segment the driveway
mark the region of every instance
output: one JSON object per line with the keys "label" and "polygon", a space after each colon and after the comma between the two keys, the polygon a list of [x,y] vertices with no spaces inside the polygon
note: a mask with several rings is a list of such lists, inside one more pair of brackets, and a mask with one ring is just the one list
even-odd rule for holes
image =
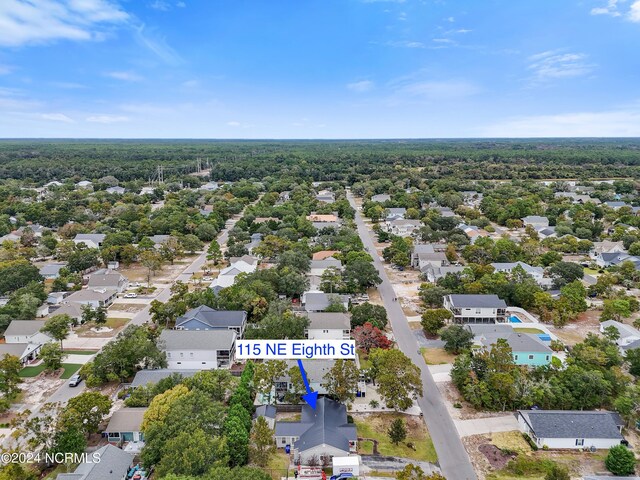
{"label": "driveway", "polygon": [[502,432],[519,430],[518,423],[514,414],[510,414],[502,416],[478,419],[460,420],[455,420],[454,422],[461,438],[462,437],[479,434],[490,434],[496,432]]}
{"label": "driveway", "polygon": [[[420,368],[423,385],[423,396],[418,399],[418,404],[423,412],[425,421],[433,441],[441,468],[445,477],[457,480],[473,480],[477,479],[468,455],[457,432],[456,428],[433,378],[419,351],[418,343],[408,324],[406,317],[399,303],[393,301],[396,295],[378,255],[374,255],[374,264],[383,282],[377,287],[388,314],[398,348],[406,355]],[[365,247],[371,252],[376,252],[374,243],[370,232],[366,226],[349,190],[346,196],[355,211],[355,220],[359,234]]]}
{"label": "driveway", "polygon": [[[369,471],[384,472],[396,472],[403,469],[407,464],[413,464],[421,467],[425,474],[429,475],[433,473],[439,473],[440,469],[435,465],[431,463],[418,461],[412,459],[396,457],[362,455],[363,474]],[[452,479],[456,477],[448,477]]]}

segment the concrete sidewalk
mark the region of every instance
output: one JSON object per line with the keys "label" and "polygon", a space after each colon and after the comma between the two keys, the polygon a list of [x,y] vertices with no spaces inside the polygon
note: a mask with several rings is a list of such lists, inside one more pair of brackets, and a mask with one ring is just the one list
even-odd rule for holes
{"label": "concrete sidewalk", "polygon": [[479,434],[484,434],[498,432],[504,432],[508,431],[519,430],[518,422],[513,414],[510,414],[498,417],[491,417],[478,419],[460,420],[453,420],[460,437],[462,437]]}

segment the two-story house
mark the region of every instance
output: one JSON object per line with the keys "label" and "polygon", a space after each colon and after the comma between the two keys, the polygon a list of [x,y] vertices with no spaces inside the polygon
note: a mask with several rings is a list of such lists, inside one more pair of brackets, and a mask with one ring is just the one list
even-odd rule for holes
{"label": "two-story house", "polygon": [[200,306],[192,309],[176,319],[175,328],[179,330],[231,330],[235,331],[238,338],[242,338],[247,324],[247,312],[243,311],[236,311],[216,310],[205,305]]}
{"label": "two-story house", "polygon": [[491,264],[494,268],[496,272],[501,272],[511,274],[516,267],[520,267],[535,280],[538,285],[543,288],[550,288],[552,285],[552,278],[544,276],[544,268],[540,267],[535,267],[523,262],[519,261],[518,262],[498,263],[493,263]]}
{"label": "two-story house", "polygon": [[351,331],[350,322],[350,315],[342,313],[316,312],[318,313],[308,313],[309,324],[305,332],[305,337],[309,339],[320,339],[349,340]]}
{"label": "two-story house", "polygon": [[452,314],[453,318],[452,322],[457,324],[480,323],[501,323],[507,321],[506,303],[496,295],[462,294],[453,294],[444,296],[443,303],[444,308],[448,309]]}
{"label": "two-story house", "polygon": [[164,329],[159,337],[159,347],[166,353],[168,368],[180,370],[187,369],[198,369],[203,370],[225,368],[229,368],[235,359],[236,337],[236,332],[232,330],[214,330],[202,331],[174,330]]}
{"label": "two-story house", "polygon": [[128,288],[129,284],[128,279],[118,272],[108,269],[102,269],[90,274],[87,286],[92,289],[110,289],[115,290],[119,293],[123,293]]}

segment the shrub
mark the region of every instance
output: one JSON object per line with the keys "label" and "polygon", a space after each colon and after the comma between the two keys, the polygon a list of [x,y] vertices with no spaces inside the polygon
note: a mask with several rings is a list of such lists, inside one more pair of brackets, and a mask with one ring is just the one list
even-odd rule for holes
{"label": "shrub", "polygon": [[633,474],[635,470],[635,458],[634,454],[630,449],[623,445],[616,445],[610,449],[605,461],[605,465],[609,471],[615,475],[624,476]]}

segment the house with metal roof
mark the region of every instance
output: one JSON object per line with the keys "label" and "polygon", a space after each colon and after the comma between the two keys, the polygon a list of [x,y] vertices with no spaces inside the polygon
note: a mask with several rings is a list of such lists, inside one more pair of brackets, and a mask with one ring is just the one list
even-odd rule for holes
{"label": "house with metal roof", "polygon": [[164,329],[159,337],[159,348],[165,352],[169,369],[193,369],[202,370],[224,368],[230,368],[235,356],[236,338],[236,332],[232,330],[214,330],[202,331],[174,330]]}
{"label": "house with metal roof", "polygon": [[238,338],[242,338],[247,324],[247,312],[243,311],[236,311],[216,310],[205,305],[201,305],[188,311],[183,315],[177,318],[175,328],[179,330],[232,330],[236,332]]}
{"label": "house with metal roof", "polygon": [[318,400],[315,410],[306,404],[302,406],[301,419],[297,422],[275,422],[275,438],[277,447],[284,448],[288,445],[292,451],[295,461],[301,464],[309,464],[311,459],[315,459],[321,464],[330,463],[332,457],[344,457],[357,452],[357,434],[355,424],[348,423],[346,405],[322,396]]}
{"label": "house with metal roof", "polygon": [[624,438],[621,432],[624,422],[617,413],[608,411],[575,411],[553,410],[519,410],[516,414],[520,430],[529,436],[538,447],[546,447],[550,449],[608,449],[621,443]]}
{"label": "house with metal roof", "polygon": [[93,453],[100,458],[99,462],[93,461],[93,457],[89,454],[89,459],[78,466],[74,473],[59,473],[55,480],[123,480],[127,475],[128,471],[134,460],[134,454],[122,450],[112,445],[108,444],[100,448]]}
{"label": "house with metal roof", "polygon": [[309,324],[305,332],[306,339],[324,339],[345,340],[350,338],[351,327],[349,314],[338,312],[313,312],[308,314]]}
{"label": "house with metal roof", "polygon": [[452,294],[444,296],[443,302],[443,306],[451,312],[453,316],[452,322],[457,324],[480,323],[502,323],[507,320],[506,303],[496,295],[482,294]]}

